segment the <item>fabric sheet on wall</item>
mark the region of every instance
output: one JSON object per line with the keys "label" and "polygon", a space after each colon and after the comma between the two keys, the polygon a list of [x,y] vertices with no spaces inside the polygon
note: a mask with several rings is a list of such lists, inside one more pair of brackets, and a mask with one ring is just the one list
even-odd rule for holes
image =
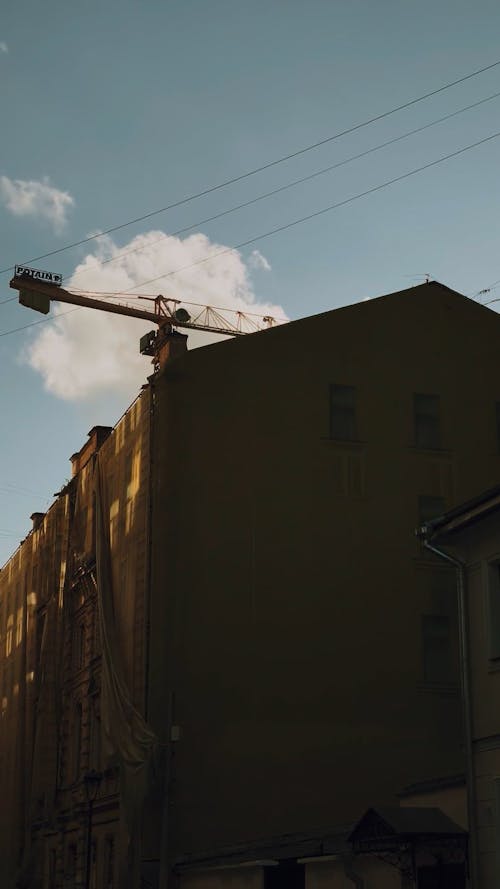
{"label": "fabric sheet on wall", "polygon": [[118,643],[117,620],[115,605],[115,595],[119,595],[119,590],[114,590],[109,531],[109,506],[103,467],[97,454],[95,466],[96,522],[96,573],[99,623],[102,649],[102,663],[101,698],[103,731],[113,752],[117,756],[120,768],[121,822],[120,886],[138,886],[140,860],[141,812],[151,773],[157,757],[158,739],[134,705],[124,677],[123,654]]}

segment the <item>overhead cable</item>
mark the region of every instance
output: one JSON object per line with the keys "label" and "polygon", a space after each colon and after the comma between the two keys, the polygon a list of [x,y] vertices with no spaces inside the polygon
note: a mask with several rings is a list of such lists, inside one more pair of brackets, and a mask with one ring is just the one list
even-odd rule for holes
{"label": "overhead cable", "polygon": [[320,216],[388,187],[447,161],[464,153],[500,137],[500,131],[435,160],[391,179],[357,194],[270,230],[239,243],[231,246],[190,264],[139,283],[130,288],[127,292],[176,274],[247,246]]}
{"label": "overhead cable", "polygon": [[[196,261],[180,268],[162,274],[136,284],[127,290],[122,291],[122,296],[138,288],[172,276],[247,246],[325,214],[333,210],[349,204],[361,198],[375,193],[417,174],[434,167],[500,137],[500,131],[419,167],[384,182],[378,185],[338,202],[289,222],[222,250],[210,256]],[[0,337],[6,336],[45,322],[51,318],[45,318],[18,328],[0,333]],[[56,318],[79,309],[77,308],[59,314]]]}
{"label": "overhead cable", "polygon": [[[465,82],[500,65],[500,59],[492,63],[445,84],[418,97],[407,101],[395,107],[327,137],[268,162],[236,176],[201,190],[158,209],[113,226],[103,231],[24,261],[26,265],[90,242],[94,240],[167,211],[178,207],[228,186],[234,184],[306,153],[386,118],[396,113],[441,93],[457,85]],[[12,271],[13,265],[0,270],[0,274]]]}
{"label": "overhead cable", "polygon": [[[489,96],[412,130],[370,148],[305,176],[301,177],[253,198],[169,233],[165,233],[160,237],[147,243],[118,253],[110,258],[99,261],[103,265],[115,262],[129,255],[146,250],[169,237],[175,237],[214,221],[273,196],[311,180],[403,140],[492,100],[500,96],[500,91]],[[63,280],[75,280],[96,269],[83,269],[75,275],[65,276]]]}

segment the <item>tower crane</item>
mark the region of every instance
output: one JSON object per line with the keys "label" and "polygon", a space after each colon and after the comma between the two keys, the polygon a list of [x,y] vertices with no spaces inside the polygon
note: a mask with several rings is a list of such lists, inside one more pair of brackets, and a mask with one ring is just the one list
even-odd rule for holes
{"label": "tower crane", "polygon": [[[123,303],[115,303],[71,292],[62,287],[62,276],[23,266],[16,266],[14,275],[10,282],[10,287],[19,291],[19,304],[48,315],[51,301],[71,304],[80,307],[97,309],[106,312],[151,321],[157,327],[140,338],[140,352],[144,355],[152,356],[155,372],[169,353],[169,345],[178,334],[176,328],[204,331],[228,336],[238,336],[272,327],[277,323],[275,318],[205,305],[186,303],[191,307],[195,307],[194,317],[181,305],[182,301],[160,295],[153,297],[137,296],[153,304],[152,308],[139,308]],[[251,329],[244,329],[245,325]]]}

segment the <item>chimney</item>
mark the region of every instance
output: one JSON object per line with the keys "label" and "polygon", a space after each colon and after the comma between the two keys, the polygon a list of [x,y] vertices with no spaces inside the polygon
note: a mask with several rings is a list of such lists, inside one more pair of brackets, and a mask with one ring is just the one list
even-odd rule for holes
{"label": "chimney", "polygon": [[78,452],[74,453],[70,458],[72,466],[72,477],[76,476],[91,457],[100,447],[113,430],[113,427],[103,426],[94,426],[88,433],[89,439]]}
{"label": "chimney", "polygon": [[41,512],[34,512],[30,517],[32,521],[32,530],[35,531],[39,528],[44,519],[45,513]]}
{"label": "chimney", "polygon": [[158,349],[157,355],[160,368],[163,368],[168,361],[168,363],[184,354],[187,350],[187,336],[176,331],[172,331],[166,334]]}

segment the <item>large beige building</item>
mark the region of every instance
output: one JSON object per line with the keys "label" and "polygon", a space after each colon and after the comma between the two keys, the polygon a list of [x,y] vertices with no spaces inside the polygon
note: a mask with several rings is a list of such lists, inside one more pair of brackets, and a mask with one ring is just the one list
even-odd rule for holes
{"label": "large beige building", "polygon": [[[12,782],[12,799],[19,800],[15,837],[3,852],[11,874],[21,867],[29,886],[85,885],[88,873],[95,888],[146,884],[189,883],[209,859],[221,866],[243,847],[247,881],[274,882],[259,850],[271,846],[280,859],[308,857],[285,839],[297,836],[322,856],[328,844],[313,845],[318,834],[339,837],[341,857],[348,834],[369,807],[395,807],[403,786],[464,771],[459,683],[457,618],[454,570],[424,548],[412,529],[497,480],[500,466],[496,419],[500,357],[500,320],[496,314],[435,282],[191,352],[168,360],[113,430],[97,428],[73,461],[74,477],[0,573],[4,734],[1,783]],[[293,880],[310,882],[312,870],[295,864]],[[34,550],[43,551],[46,567],[33,571]],[[97,789],[83,779],[94,769],[103,776]]]}

